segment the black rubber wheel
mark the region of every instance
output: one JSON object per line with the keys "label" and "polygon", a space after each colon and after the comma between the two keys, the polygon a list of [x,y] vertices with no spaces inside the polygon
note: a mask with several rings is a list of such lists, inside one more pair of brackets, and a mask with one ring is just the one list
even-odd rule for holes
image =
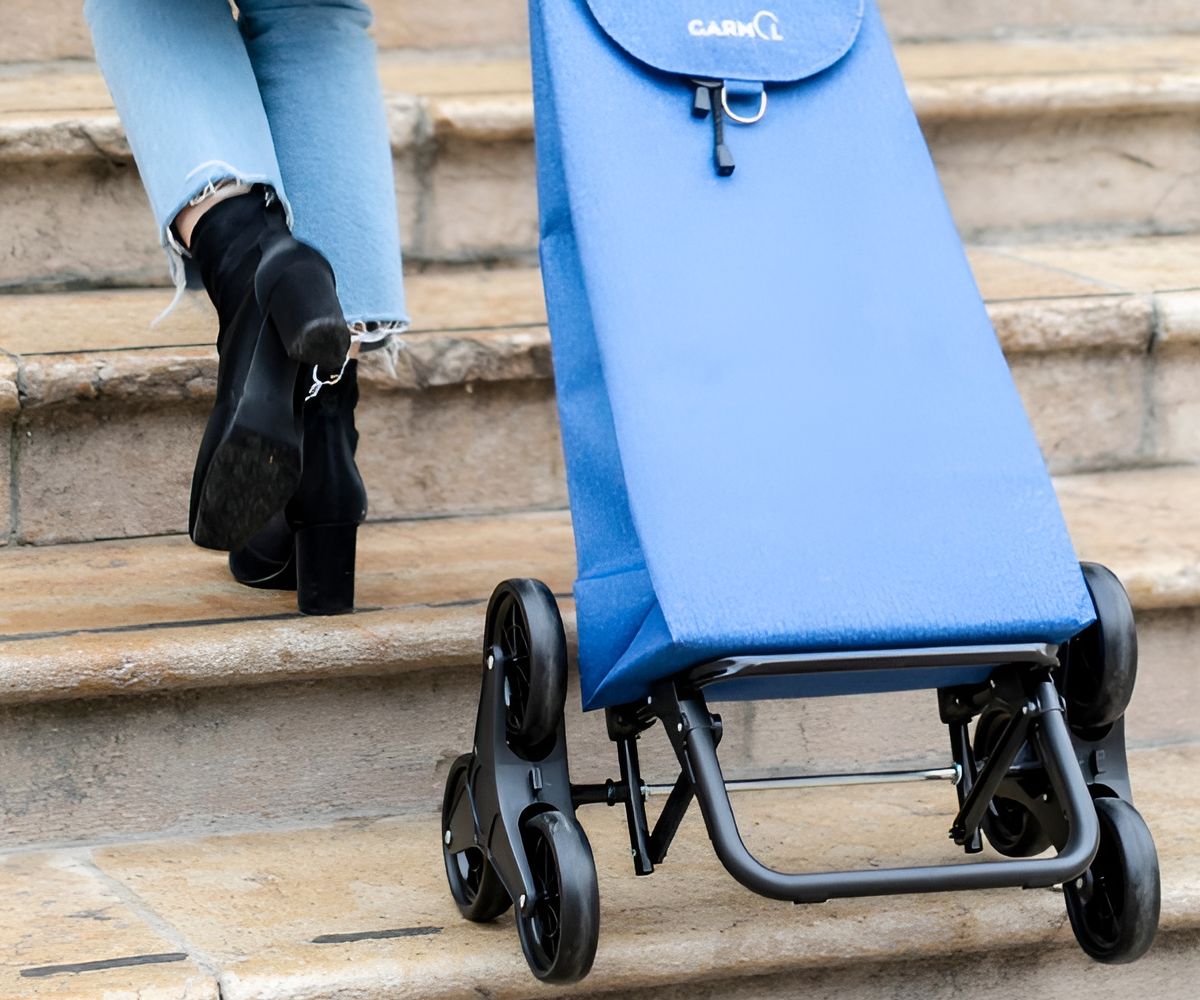
{"label": "black rubber wheel", "polygon": [[[443,838],[443,853],[449,887],[459,909],[466,919],[476,922],[488,922],[503,914],[511,905],[511,900],[499,877],[481,849],[475,846],[452,855]],[[442,806],[442,834],[449,830],[452,815],[460,799],[466,795],[471,756],[467,754],[456,759],[448,775]]]}
{"label": "black rubber wheel", "polygon": [[596,871],[592,852],[582,828],[572,819],[559,812],[541,812],[522,823],[522,837],[537,893],[532,913],[528,918],[517,912],[518,933],[527,962],[537,978],[545,982],[572,983],[583,979],[592,967],[599,939],[599,898]]}
{"label": "black rubber wheel", "polygon": [[1085,875],[1064,887],[1066,906],[1072,928],[1082,949],[1095,960],[1107,964],[1122,964],[1134,961],[1146,953],[1155,938],[1160,914],[1161,892],[1158,858],[1151,834],[1140,814],[1129,803],[1113,798],[1099,798],[1095,803],[1100,824],[1100,843],[1096,857]]}
{"label": "black rubber wheel", "polygon": [[555,599],[547,587],[538,580],[508,580],[496,589],[489,604],[484,656],[494,658],[493,667],[502,671],[506,707],[505,730],[509,746],[522,755],[538,756],[557,734],[565,704],[567,676],[567,650],[565,634]]}
{"label": "black rubber wheel", "polygon": [[[1040,854],[1051,846],[1051,839],[1032,812],[1023,804],[1014,800],[997,796],[989,806],[981,825],[984,835],[995,850],[1006,857],[1025,858]],[[976,726],[974,741],[975,757],[980,760],[989,757],[999,742],[1011,718],[1009,713],[1001,709],[991,709],[983,713]]]}
{"label": "black rubber wheel", "polygon": [[1066,685],[1067,717],[1072,729],[1082,734],[1109,726],[1123,716],[1131,700],[1136,679],[1138,654],[1136,630],[1132,606],[1124,587],[1112,572],[1098,564],[1084,563],[1081,568],[1097,614],[1096,622],[1070,642]]}

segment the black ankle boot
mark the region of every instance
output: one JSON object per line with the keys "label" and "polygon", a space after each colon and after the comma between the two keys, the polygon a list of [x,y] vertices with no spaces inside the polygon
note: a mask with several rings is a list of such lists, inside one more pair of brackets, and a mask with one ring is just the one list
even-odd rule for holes
{"label": "black ankle boot", "polygon": [[[277,589],[296,589],[300,612],[313,615],[342,614],[353,610],[357,526],[366,518],[367,495],[354,459],[358,441],[353,415],[358,400],[357,361],[350,360],[337,384],[324,386],[315,398],[303,402],[303,469],[299,487],[286,506],[246,547],[230,555],[230,569],[236,579],[249,586]],[[302,372],[297,384],[297,398],[304,401],[313,380]]]}
{"label": "black ankle boot", "polygon": [[349,333],[337,299],[332,270],[321,254],[290,236],[280,204],[267,204],[263,189],[215,205],[197,222],[190,248],[219,317],[218,352],[220,356],[216,398],[197,457],[191,492],[189,532],[196,545],[223,550],[237,550],[262,528],[296,490],[301,475],[301,422],[292,391],[301,367],[321,366],[338,371],[349,347]]}

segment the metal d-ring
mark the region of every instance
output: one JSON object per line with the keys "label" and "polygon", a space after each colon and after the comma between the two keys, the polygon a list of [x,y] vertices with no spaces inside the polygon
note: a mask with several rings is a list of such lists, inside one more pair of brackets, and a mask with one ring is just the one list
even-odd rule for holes
{"label": "metal d-ring", "polygon": [[755,116],[751,117],[740,116],[731,110],[728,100],[727,85],[722,85],[720,93],[721,105],[726,115],[735,122],[744,125],[753,125],[762,120],[766,113],[768,104],[768,98],[765,87],[761,94],[760,108]]}

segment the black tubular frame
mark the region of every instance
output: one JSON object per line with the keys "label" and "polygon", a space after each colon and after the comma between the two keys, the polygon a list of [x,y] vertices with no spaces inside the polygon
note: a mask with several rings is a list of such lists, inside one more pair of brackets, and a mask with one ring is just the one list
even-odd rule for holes
{"label": "black tubular frame", "polygon": [[[1099,843],[1099,825],[1089,785],[1100,773],[1084,765],[1065,719],[1064,703],[1051,673],[1059,666],[1059,649],[1049,644],[1016,645],[725,659],[708,663],[658,686],[648,701],[607,710],[609,736],[617,745],[621,769],[620,783],[572,786],[572,804],[625,804],[635,873],[648,876],[663,861],[693,797],[698,801],[708,834],[720,860],[737,881],[764,897],[797,903],[815,903],[837,898],[1007,887],[1039,888],[1070,882],[1084,873],[1094,859]],[[722,720],[710,712],[702,690],[726,681],[838,671],[872,673],[913,667],[935,670],[966,667],[990,667],[989,680],[959,688],[939,688],[943,720],[950,727],[952,752],[959,771],[959,808],[950,837],[969,854],[982,850],[980,827],[996,793],[1019,785],[1032,771],[1043,775],[1058,822],[1050,823],[1058,851],[1055,857],[825,873],[784,873],[768,867],[752,855],[741,838],[717,755]],[[679,762],[680,774],[652,831],[648,828],[636,744],[639,735],[661,721]],[[1011,719],[989,758],[977,769],[966,726],[974,715],[996,704],[1003,707]],[[1109,745],[1119,777],[1123,774],[1123,732],[1115,732]]]}

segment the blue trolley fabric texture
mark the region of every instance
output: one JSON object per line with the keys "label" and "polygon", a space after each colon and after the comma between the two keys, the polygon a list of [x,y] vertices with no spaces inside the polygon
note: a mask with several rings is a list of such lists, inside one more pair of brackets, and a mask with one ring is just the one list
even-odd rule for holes
{"label": "blue trolley fabric texture", "polygon": [[[531,0],[543,267],[578,561],[575,589],[584,705],[591,710],[644,697],[654,681],[718,656],[1067,640],[1092,622],[1094,612],[1044,463],[974,281],[873,0],[719,0]],[[713,168],[713,120],[693,117],[690,76],[722,81],[753,112],[765,84],[768,112],[758,124],[726,128],[737,171],[724,178]],[[900,670],[882,685],[897,689],[929,682]]]}

